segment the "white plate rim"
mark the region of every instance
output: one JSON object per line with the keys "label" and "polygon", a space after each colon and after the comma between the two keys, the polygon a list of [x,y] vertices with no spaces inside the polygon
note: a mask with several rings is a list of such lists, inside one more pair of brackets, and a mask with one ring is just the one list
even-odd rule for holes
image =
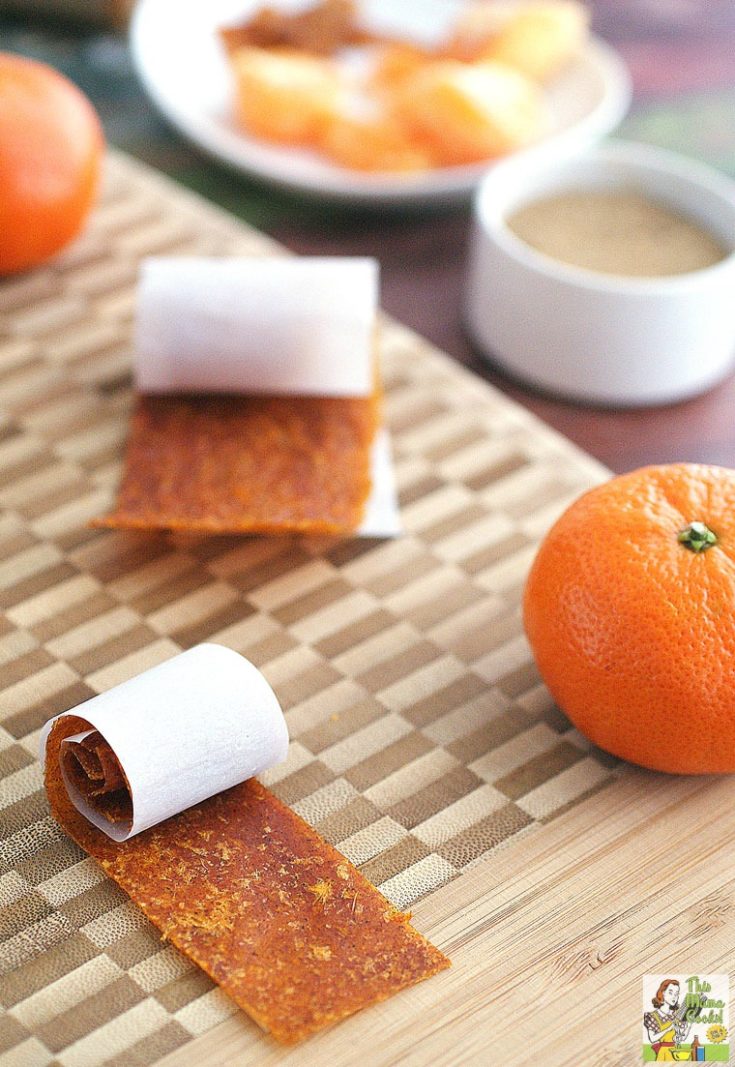
{"label": "white plate rim", "polygon": [[[292,193],[362,206],[445,205],[465,201],[473,194],[484,174],[504,159],[466,166],[448,167],[408,176],[360,174],[324,162],[299,171],[299,152],[284,147],[265,145],[243,133],[226,130],[212,117],[193,112],[173,98],[160,74],[161,66],[151,60],[157,54],[152,32],[167,9],[173,25],[192,9],[186,0],[138,0],[130,26],[130,44],[134,65],[148,95],[162,116],[194,145],[235,171]],[[613,130],[624,117],[632,96],[631,78],[625,63],[615,50],[597,37],[591,37],[581,58],[601,80],[604,94],[598,104],[576,123],[507,158],[538,159],[539,163],[585,151]],[[213,4],[212,33],[217,29]],[[163,42],[169,49],[175,39]]]}

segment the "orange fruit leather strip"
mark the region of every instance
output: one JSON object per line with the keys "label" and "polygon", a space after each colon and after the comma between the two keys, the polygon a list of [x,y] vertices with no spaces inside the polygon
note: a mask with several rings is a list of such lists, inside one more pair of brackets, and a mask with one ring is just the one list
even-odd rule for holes
{"label": "orange fruit leather strip", "polygon": [[133,417],[116,509],[109,515],[95,520],[92,525],[117,528],[158,529],[219,533],[297,533],[336,534],[353,532],[360,524],[371,487],[370,450],[379,419],[380,397],[377,389],[373,396],[352,398],[322,397],[255,397],[215,395],[139,397]]}
{"label": "orange fruit leather strip", "polygon": [[62,738],[89,728],[85,720],[69,715],[57,721],[47,741],[46,786],[53,815],[71,837],[101,864],[167,938],[209,974],[257,1023],[282,1043],[292,1044],[370,1004],[375,1003],[448,967],[451,962],[407,922],[410,917],[398,911],[336,850],[254,778],[231,788],[120,844],[113,841],[85,820],[70,803],[58,766]]}

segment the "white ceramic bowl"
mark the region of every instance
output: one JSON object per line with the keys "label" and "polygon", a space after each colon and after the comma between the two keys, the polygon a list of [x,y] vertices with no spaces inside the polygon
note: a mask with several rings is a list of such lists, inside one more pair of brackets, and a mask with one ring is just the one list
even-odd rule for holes
{"label": "white ceramic bowl", "polygon": [[[479,188],[476,201],[465,310],[465,324],[474,341],[490,360],[537,387],[570,397],[605,404],[643,405],[670,402],[704,390],[726,374],[735,359],[735,182],[704,166],[671,153],[640,144],[611,142],[583,156],[542,167],[511,160],[490,171]],[[660,277],[628,277],[598,273],[567,265],[533,249],[510,230],[504,220],[517,208],[542,196],[575,190],[612,190],[618,188],[633,189],[665,204],[703,226],[721,241],[730,254],[716,265],[690,273]]]}

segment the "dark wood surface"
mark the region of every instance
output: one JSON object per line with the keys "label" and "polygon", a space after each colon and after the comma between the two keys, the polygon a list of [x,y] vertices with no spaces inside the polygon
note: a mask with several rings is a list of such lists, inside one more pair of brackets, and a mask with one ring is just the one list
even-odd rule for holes
{"label": "dark wood surface", "polygon": [[685,460],[735,466],[735,376],[731,375],[708,393],[688,401],[656,408],[620,409],[593,407],[541,394],[501,373],[471,345],[461,326],[467,236],[470,222],[466,216],[449,215],[421,221],[365,219],[335,228],[328,238],[292,224],[272,228],[275,236],[297,252],[307,254],[367,254],[379,257],[382,270],[382,303],[386,310],[465,364],[618,473],[648,464]]}
{"label": "dark wood surface", "polygon": [[[0,46],[40,57],[63,69],[88,92],[101,114],[111,142],[151,163],[265,230],[294,251],[309,254],[370,254],[380,259],[382,274],[382,302],[387,311],[472,368],[617,472],[649,463],[688,460],[735,466],[735,379],[733,375],[705,395],[673,406],[632,410],[600,409],[541,395],[505,377],[474,352],[462,331],[461,312],[470,212],[469,206],[445,212],[359,212],[285,196],[227,171],[197,153],[161,121],[145,97],[133,71],[124,37],[30,19],[34,4],[28,2],[29,19],[0,17]],[[619,49],[632,71],[635,90],[633,106],[617,135],[660,145],[690,155],[735,176],[735,3],[731,0],[593,0],[593,28]]]}

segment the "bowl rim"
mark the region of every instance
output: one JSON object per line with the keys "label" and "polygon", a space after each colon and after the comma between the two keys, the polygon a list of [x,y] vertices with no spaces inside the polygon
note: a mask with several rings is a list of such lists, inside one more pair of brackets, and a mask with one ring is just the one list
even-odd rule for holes
{"label": "bowl rim", "polygon": [[[489,241],[510,259],[530,272],[572,287],[600,293],[659,296],[717,285],[735,270],[735,181],[708,165],[675,152],[643,143],[615,139],[606,141],[579,156],[569,156],[550,165],[534,165],[534,161],[522,159],[504,161],[485,175],[476,193],[473,209],[475,240],[479,237]],[[679,183],[679,188],[699,186],[719,201],[718,209],[728,214],[733,233],[729,251],[723,259],[707,267],[671,275],[633,276],[597,271],[564,262],[534,248],[514,233],[506,223],[507,206],[517,200],[532,201],[534,184],[540,185],[539,199],[543,197],[545,188],[555,175],[570,175],[568,188],[578,190],[593,186],[587,177],[574,181],[574,166],[589,163],[604,175],[606,168],[617,176],[621,170],[627,170],[631,179],[652,173]],[[566,185],[561,181],[559,191]]]}

